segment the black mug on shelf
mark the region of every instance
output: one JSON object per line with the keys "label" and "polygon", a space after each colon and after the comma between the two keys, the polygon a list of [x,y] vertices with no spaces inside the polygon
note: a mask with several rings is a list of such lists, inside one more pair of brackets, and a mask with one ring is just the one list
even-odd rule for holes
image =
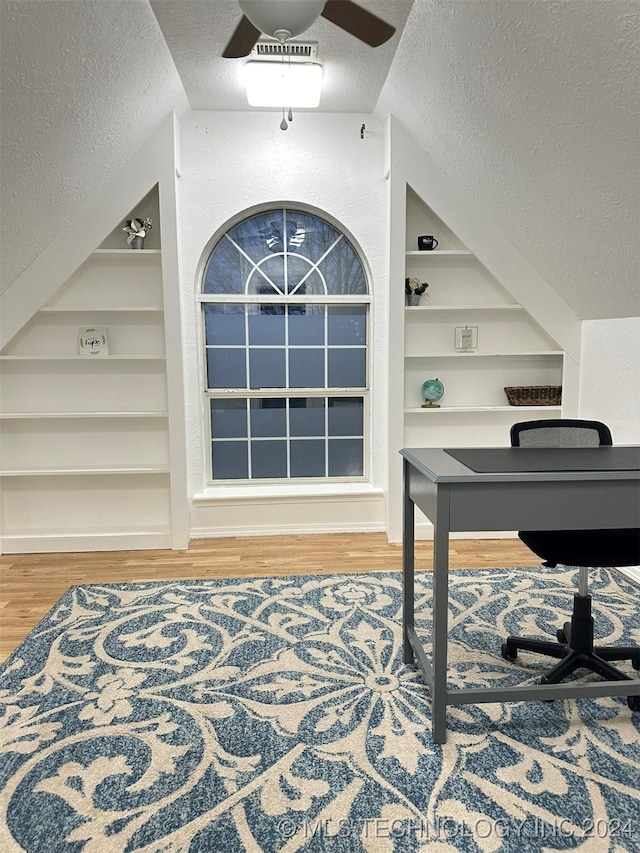
{"label": "black mug on shelf", "polygon": [[430,235],[426,236],[418,236],[418,250],[426,250],[430,251],[435,249],[438,245],[438,240],[433,236]]}

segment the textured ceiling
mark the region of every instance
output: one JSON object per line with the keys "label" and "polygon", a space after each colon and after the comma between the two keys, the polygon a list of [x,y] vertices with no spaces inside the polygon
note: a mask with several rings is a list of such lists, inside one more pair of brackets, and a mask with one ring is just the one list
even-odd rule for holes
{"label": "textured ceiling", "polygon": [[0,290],[4,291],[57,235],[81,213],[173,108],[179,113],[188,109],[183,87],[149,4],[135,0],[43,0],[0,0],[0,43],[2,99],[0,109]]}
{"label": "textured ceiling", "polygon": [[[247,110],[248,106],[242,83],[242,72],[246,59],[223,59],[221,54],[242,16],[236,0],[149,0],[172,55],[193,109],[204,110]],[[323,85],[320,112],[372,112],[388,72],[413,0],[359,0],[359,4],[396,27],[396,34],[386,43],[376,48],[371,48],[322,17],[296,40],[318,42],[317,60],[323,67]]]}
{"label": "textured ceiling", "polygon": [[508,0],[416,0],[377,109],[382,117],[391,111],[479,211],[488,217],[583,319],[640,316],[640,28],[640,3],[626,0],[562,0],[558,2],[515,2]]}

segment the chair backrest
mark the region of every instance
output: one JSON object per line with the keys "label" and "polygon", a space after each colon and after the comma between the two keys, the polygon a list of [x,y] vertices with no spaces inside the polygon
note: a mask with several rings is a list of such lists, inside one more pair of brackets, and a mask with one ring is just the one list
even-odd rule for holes
{"label": "chair backrest", "polygon": [[510,435],[512,446],[533,447],[587,447],[603,445],[612,445],[612,437],[609,429],[605,424],[598,421],[575,419],[546,419],[516,423],[512,426]]}

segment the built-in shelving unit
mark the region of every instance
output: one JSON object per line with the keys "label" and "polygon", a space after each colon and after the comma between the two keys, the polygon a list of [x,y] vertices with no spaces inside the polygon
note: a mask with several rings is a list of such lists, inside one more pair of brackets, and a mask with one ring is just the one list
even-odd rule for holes
{"label": "built-in shelving unit", "polygon": [[[405,234],[404,275],[429,284],[418,305],[404,305],[403,287],[392,292],[391,325],[398,332],[391,340],[390,373],[402,389],[402,406],[392,410],[390,432],[392,442],[404,447],[507,446],[511,424],[521,420],[561,416],[562,406],[510,406],[504,388],[513,385],[563,385],[565,352],[512,295],[506,282],[501,284],[461,240],[407,184]],[[438,407],[424,409],[421,388],[426,379],[439,379],[446,389]],[[461,327],[477,328],[477,346],[464,352],[456,346],[455,329]],[[417,250],[418,235],[434,235],[440,243],[435,250]],[[395,501],[389,524],[392,538],[398,538],[400,522],[399,502]],[[418,535],[429,535],[427,520],[418,512]],[[395,472],[397,465],[392,453],[391,460]],[[400,387],[395,398],[400,402]]]}
{"label": "built-in shelving unit", "polygon": [[[126,238],[118,227],[5,347],[0,354],[1,394],[0,472],[3,495],[2,517],[3,549],[8,551],[91,550],[105,548],[171,547],[171,479],[163,282],[157,189],[152,192],[131,215],[152,216],[154,227],[147,238],[148,249],[134,250],[126,246]],[[108,354],[84,355],[78,351],[79,329],[95,325],[107,330]]]}
{"label": "built-in shelving unit", "polygon": [[[564,353],[525,310],[418,196],[407,188],[405,277],[415,277],[430,284],[417,306],[405,306],[403,351],[404,417],[403,433],[405,446],[499,445],[508,442],[508,429],[513,422],[525,418],[558,416],[562,406],[510,406],[503,387],[515,385],[562,385]],[[421,386],[424,380],[437,378],[444,384],[445,392],[438,408],[422,408]],[[466,326],[477,327],[477,347],[466,352],[456,349],[455,328]],[[418,235],[433,234],[440,242],[433,251],[416,251]]]}

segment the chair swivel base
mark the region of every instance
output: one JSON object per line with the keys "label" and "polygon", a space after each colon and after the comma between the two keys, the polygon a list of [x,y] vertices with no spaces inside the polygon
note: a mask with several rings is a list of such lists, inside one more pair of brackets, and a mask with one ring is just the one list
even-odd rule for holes
{"label": "chair swivel base", "polygon": [[[558,663],[549,670],[541,679],[542,684],[557,684],[580,667],[595,673],[607,680],[634,680],[610,663],[610,661],[630,660],[634,669],[640,670],[640,646],[594,646],[594,621],[591,615],[591,596],[575,595],[571,622],[567,622],[557,633],[557,642],[514,636],[509,636],[502,646],[502,658],[512,662],[516,660],[518,650],[529,651],[560,659]],[[626,701],[632,711],[640,711],[640,696],[629,696]]]}

